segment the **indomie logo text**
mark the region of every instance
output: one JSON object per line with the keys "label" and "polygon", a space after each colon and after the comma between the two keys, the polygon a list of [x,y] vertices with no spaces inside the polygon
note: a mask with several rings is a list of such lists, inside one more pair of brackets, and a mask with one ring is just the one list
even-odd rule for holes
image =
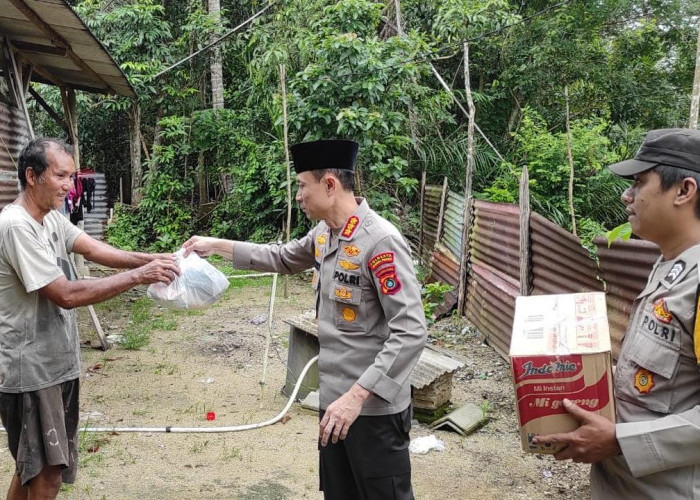
{"label": "indomie logo text", "polygon": [[539,366],[534,366],[532,361],[529,361],[523,364],[522,369],[521,378],[537,375],[545,375],[559,373],[565,373],[576,372],[577,368],[577,363],[572,362],[556,360]]}

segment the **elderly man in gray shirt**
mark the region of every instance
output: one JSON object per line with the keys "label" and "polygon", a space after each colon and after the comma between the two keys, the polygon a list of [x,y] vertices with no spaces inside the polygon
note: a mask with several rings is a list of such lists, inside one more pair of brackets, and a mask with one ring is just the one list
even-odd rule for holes
{"label": "elderly man in gray shirt", "polygon": [[[170,283],[179,272],[172,256],[121,251],[94,239],[74,226],[59,211],[72,185],[75,168],[71,146],[54,139],[38,139],[30,142],[20,154],[18,173],[21,190],[17,199],[0,212],[0,355],[0,416],[7,432],[9,448],[16,462],[16,470],[7,495],[7,499],[55,498],[63,482],[73,483],[77,468],[77,447],[79,378],[81,370],[80,349],[74,308],[103,301],[137,285],[159,282]],[[105,278],[76,281],[69,264],[69,251],[81,254],[96,263],[131,270]]]}

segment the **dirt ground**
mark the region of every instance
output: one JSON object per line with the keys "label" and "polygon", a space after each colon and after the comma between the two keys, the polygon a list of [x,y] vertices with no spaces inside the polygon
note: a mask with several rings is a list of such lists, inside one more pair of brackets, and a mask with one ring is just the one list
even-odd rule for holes
{"label": "dirt ground", "polygon": [[[81,438],[81,466],[76,484],[64,487],[60,499],[320,499],[317,484],[317,413],[293,404],[287,421],[256,430],[227,433],[162,433],[149,428],[182,427],[205,428],[262,422],[278,414],[288,399],[279,392],[285,381],[289,326],[282,320],[302,313],[312,305],[311,288],[300,278],[291,278],[289,299],[283,299],[281,279],[276,298],[265,386],[261,392],[264,344],[268,324],[259,320],[268,310],[271,279],[261,278],[243,287],[232,287],[218,304],[202,312],[175,313],[153,307],[148,315],[175,329],[151,331],[150,343],[139,350],[126,350],[117,343],[106,353],[93,347],[98,344],[85,312],[81,311],[84,369],[81,391],[81,408],[86,426],[103,428],[124,427],[146,428],[145,432],[84,433]],[[517,432],[513,393],[507,362],[461,324],[447,318],[431,328],[431,341],[463,357],[468,365],[454,376],[452,403],[457,407],[468,402],[481,405],[488,400],[490,422],[468,438],[446,431],[431,432],[423,425],[414,425],[411,438],[433,434],[445,443],[445,451],[412,456],[414,491],[417,499],[463,499],[588,498],[588,466],[557,462],[549,457],[522,453]],[[137,290],[97,307],[97,312],[108,334],[122,334],[130,325],[129,307],[145,290]],[[14,462],[4,446],[0,450],[0,470],[9,484]],[[215,421],[206,421],[207,412],[215,412]]]}

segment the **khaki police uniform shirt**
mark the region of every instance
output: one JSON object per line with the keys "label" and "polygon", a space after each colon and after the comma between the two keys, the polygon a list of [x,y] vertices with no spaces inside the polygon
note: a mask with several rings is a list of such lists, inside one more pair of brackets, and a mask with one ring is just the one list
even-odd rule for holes
{"label": "khaki police uniform shirt", "polygon": [[322,221],[304,237],[284,245],[261,245],[234,241],[233,263],[236,268],[291,273],[314,267],[313,285],[315,294],[320,352],[318,363],[320,378],[320,405],[323,410],[357,383],[374,394],[363,405],[361,415],[383,415],[401,412],[410,405],[410,373],[419,358],[427,337],[427,331],[418,282],[415,275],[409,248],[396,228],[369,208],[365,200],[358,199],[359,206],[342,229],[333,232]]}
{"label": "khaki police uniform shirt", "polygon": [[616,434],[622,450],[622,456],[593,465],[591,475],[592,498],[631,499],[681,499],[700,498],[700,374],[694,336],[694,326],[699,278],[700,245],[690,248],[672,261],[658,260],[653,268],[646,287],[636,299],[614,375],[617,417]]}

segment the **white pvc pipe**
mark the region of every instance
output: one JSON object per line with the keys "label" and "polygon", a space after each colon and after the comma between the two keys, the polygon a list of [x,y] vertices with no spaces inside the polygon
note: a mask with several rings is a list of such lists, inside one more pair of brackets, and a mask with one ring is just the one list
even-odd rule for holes
{"label": "white pvc pipe", "polygon": [[262,373],[260,381],[260,404],[262,408],[265,383],[269,352],[271,342],[272,330],[273,315],[275,299],[278,274],[274,273],[272,282],[269,302],[268,319],[268,326],[265,340],[265,344],[263,358],[263,364]]}
{"label": "white pvc pipe", "polygon": [[[256,429],[271,425],[282,419],[289,409],[294,401],[306,374],[311,367],[318,359],[318,354],[306,364],[299,377],[292,393],[284,409],[275,417],[266,421],[259,423],[225,427],[173,427],[169,426],[165,427],[104,427],[100,428],[96,427],[86,427],[79,430],[86,432],[118,432],[122,433],[131,432],[141,432],[156,433],[160,432],[169,433],[212,433],[235,432]],[[3,427],[0,431],[6,431]]]}
{"label": "white pvc pipe", "polygon": [[258,273],[256,274],[242,274],[226,276],[226,278],[232,279],[253,278],[272,276],[276,275],[276,273]]}

